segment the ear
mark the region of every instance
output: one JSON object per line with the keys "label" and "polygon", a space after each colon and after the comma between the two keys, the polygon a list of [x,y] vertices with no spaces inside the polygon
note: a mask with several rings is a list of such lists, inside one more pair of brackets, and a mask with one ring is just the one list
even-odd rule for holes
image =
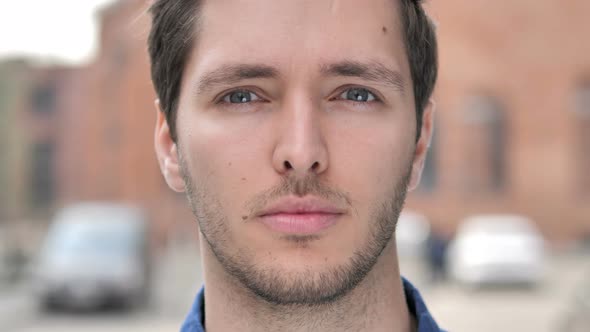
{"label": "ear", "polygon": [[434,100],[430,99],[427,104],[422,115],[422,121],[421,134],[417,143],[414,156],[414,160],[412,166],[412,172],[410,182],[408,188],[409,191],[413,191],[418,186],[424,166],[424,164],[429,146],[431,142],[433,132],[434,120],[435,104]]}
{"label": "ear", "polygon": [[154,139],[156,155],[160,166],[161,171],[169,187],[176,192],[184,192],[185,190],[184,183],[180,168],[177,144],[171,138],[169,126],[167,122],[165,114],[161,109],[159,99],[154,100],[157,113],[157,118],[155,130],[155,135]]}

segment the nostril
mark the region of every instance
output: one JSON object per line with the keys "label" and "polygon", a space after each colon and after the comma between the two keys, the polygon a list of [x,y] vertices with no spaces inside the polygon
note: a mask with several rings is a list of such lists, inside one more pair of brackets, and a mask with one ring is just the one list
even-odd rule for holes
{"label": "nostril", "polygon": [[289,161],[285,160],[283,164],[285,169],[287,169],[288,170],[293,169],[293,168]]}
{"label": "nostril", "polygon": [[318,163],[317,161],[313,163],[311,167],[312,170],[316,171],[319,167],[319,165],[320,167],[319,162]]}

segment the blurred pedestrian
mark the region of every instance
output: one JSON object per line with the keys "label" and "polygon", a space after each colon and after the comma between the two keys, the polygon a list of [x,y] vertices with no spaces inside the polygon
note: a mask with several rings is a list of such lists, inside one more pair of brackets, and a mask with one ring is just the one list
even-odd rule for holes
{"label": "blurred pedestrian", "polygon": [[432,284],[438,283],[446,280],[447,273],[446,254],[449,242],[448,236],[440,228],[433,224],[427,240],[427,260],[430,272],[430,280]]}

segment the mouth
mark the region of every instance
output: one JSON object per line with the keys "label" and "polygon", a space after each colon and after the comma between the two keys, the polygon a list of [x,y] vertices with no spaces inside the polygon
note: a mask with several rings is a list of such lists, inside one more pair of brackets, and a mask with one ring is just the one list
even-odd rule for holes
{"label": "mouth", "polygon": [[347,211],[329,202],[313,197],[305,197],[301,198],[293,197],[288,197],[274,203],[258,214],[258,219],[269,228],[274,231],[286,234],[309,235],[318,233],[336,224],[339,220]]}

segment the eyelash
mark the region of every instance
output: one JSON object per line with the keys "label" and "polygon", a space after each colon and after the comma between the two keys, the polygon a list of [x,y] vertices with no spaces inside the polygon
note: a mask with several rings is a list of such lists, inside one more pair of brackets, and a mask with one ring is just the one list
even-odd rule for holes
{"label": "eyelash", "polygon": [[[342,101],[351,102],[356,105],[361,106],[367,106],[367,104],[376,103],[382,103],[382,99],[378,95],[378,94],[367,88],[358,86],[349,86],[342,89],[338,92],[336,96],[329,99],[331,101]],[[267,102],[267,100],[251,89],[245,88],[239,88],[237,89],[231,90],[224,93],[216,100],[215,104],[220,104],[226,106],[230,106],[237,107],[250,105],[254,103]],[[346,97],[341,97],[353,89],[363,90],[367,92],[372,100],[362,101],[358,101],[354,100],[346,99]],[[248,93],[252,95],[256,99],[241,103],[233,103],[229,100],[232,94],[236,93],[239,92]]]}
{"label": "eyelash", "polygon": [[[368,104],[377,102],[378,103],[382,103],[382,99],[379,97],[377,93],[368,88],[367,88],[360,86],[346,86],[340,90],[336,96],[330,99],[331,101],[334,100],[338,100],[342,101],[351,102],[355,104],[359,104],[365,106]],[[363,90],[365,91],[372,96],[373,100],[361,101],[357,101],[344,98],[341,98],[341,96],[347,93],[351,90],[353,90],[354,89]]]}
{"label": "eyelash", "polygon": [[[217,98],[215,103],[217,104],[238,105],[245,105],[253,103],[264,102],[268,101],[265,98],[261,97],[259,93],[257,93],[251,89],[247,88],[237,88],[239,89],[234,89],[226,92],[222,94],[219,98]],[[247,93],[253,95],[255,99],[248,102],[240,103],[232,103],[230,99],[231,95],[238,92]]]}

